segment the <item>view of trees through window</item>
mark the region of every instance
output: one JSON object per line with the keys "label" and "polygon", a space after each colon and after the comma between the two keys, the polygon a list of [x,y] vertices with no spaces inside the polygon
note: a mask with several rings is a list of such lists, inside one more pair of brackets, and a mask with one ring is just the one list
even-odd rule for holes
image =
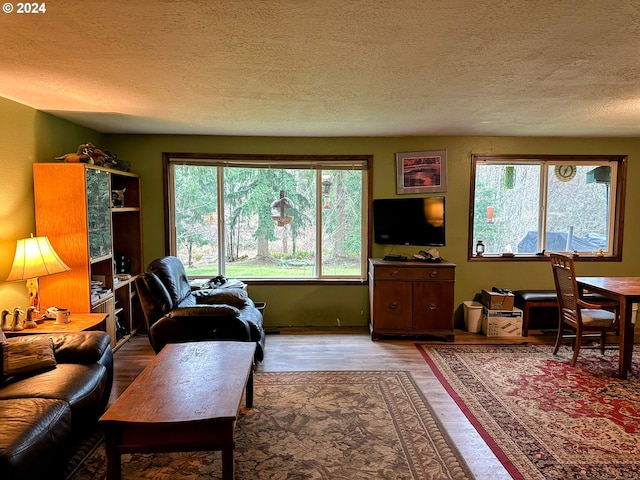
{"label": "view of trees through window", "polygon": [[610,255],[613,247],[612,242],[616,208],[615,197],[617,161],[583,161],[577,160],[512,160],[476,161],[473,215],[472,251],[479,239],[485,243],[485,254],[535,254],[543,250],[550,251],[597,253]]}
{"label": "view of trees through window", "polygon": [[356,167],[339,167],[308,162],[289,167],[274,164],[252,166],[213,162],[209,165],[200,160],[191,164],[183,160],[170,164],[173,194],[172,220],[174,236],[172,240],[174,254],[182,260],[190,276],[215,276],[221,274],[234,278],[273,278],[362,277],[365,270],[363,255],[366,250],[366,236],[363,232],[362,218],[367,218],[362,206],[367,204],[363,198],[366,169],[360,161]]}

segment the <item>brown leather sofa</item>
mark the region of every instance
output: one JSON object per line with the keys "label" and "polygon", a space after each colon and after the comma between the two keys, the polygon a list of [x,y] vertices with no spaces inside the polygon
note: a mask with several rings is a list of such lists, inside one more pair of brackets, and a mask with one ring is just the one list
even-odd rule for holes
{"label": "brown leather sofa", "polygon": [[255,361],[261,361],[264,355],[265,337],[262,315],[248,295],[246,291],[240,288],[223,288],[192,290],[182,263],[176,256],[166,256],[151,262],[145,273],[136,278],[136,286],[146,321],[150,342],[157,354],[167,343],[176,343],[207,340],[250,341],[256,343]]}
{"label": "brown leather sofa", "polygon": [[33,335],[10,338],[2,343],[2,349],[10,351],[10,344],[37,342],[43,337],[51,337],[56,364],[43,370],[21,375],[8,376],[3,373],[0,383],[0,478],[4,480],[16,480],[46,478],[53,479],[62,477],[71,453],[71,447],[94,429],[109,400],[113,381],[113,354],[108,333],[93,331],[63,334]]}

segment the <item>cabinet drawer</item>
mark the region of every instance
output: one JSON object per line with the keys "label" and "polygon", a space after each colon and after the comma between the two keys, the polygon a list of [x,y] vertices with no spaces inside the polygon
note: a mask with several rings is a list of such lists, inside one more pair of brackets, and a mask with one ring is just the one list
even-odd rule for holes
{"label": "cabinet drawer", "polygon": [[455,270],[452,268],[445,268],[431,267],[424,265],[426,266],[420,268],[396,267],[378,267],[375,269],[374,276],[376,280],[434,280],[454,280],[455,276]]}

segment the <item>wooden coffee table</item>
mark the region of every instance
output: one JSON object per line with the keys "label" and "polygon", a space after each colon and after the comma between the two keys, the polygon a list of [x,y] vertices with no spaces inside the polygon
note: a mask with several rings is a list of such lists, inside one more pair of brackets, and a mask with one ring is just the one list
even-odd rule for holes
{"label": "wooden coffee table", "polygon": [[243,393],[246,386],[246,406],[251,408],[253,400],[253,369],[256,344],[252,342],[208,341],[166,345],[161,351],[104,414],[99,421],[105,434],[108,480],[121,479],[121,453],[139,453],[222,450],[222,479],[234,479],[234,431]]}

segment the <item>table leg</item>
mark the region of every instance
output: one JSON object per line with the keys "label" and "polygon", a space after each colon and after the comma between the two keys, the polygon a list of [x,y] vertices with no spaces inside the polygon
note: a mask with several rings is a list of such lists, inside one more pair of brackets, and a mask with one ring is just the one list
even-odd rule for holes
{"label": "table leg", "polygon": [[246,387],[246,407],[251,409],[253,405],[254,387],[254,368],[252,367],[250,371]]}
{"label": "table leg", "polygon": [[105,437],[105,451],[107,464],[106,479],[109,480],[121,480],[121,458],[120,453],[116,445],[115,436],[116,435],[108,434]]}
{"label": "table leg", "polygon": [[235,441],[234,437],[235,421],[227,421],[222,426],[222,480],[233,480],[235,475],[234,453]]}
{"label": "table leg", "polygon": [[620,344],[619,367],[619,378],[623,379],[627,379],[627,375],[631,368],[631,364],[634,341],[634,325],[632,322],[632,302],[627,301],[620,301],[620,317],[621,321],[620,330]]}

